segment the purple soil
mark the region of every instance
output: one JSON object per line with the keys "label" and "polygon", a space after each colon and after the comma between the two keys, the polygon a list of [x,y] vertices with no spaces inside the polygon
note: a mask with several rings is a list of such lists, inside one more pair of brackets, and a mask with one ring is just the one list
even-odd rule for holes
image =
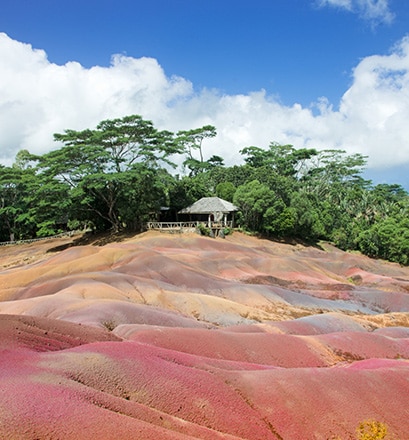
{"label": "purple soil", "polygon": [[409,269],[357,255],[344,253],[328,245],[322,249],[276,243],[236,233],[224,240],[214,240],[192,235],[177,236],[149,233],[129,240],[100,247],[82,246],[46,255],[31,246],[20,248],[20,254],[8,247],[0,257],[4,269],[0,275],[0,438],[5,440],[94,439],[277,439],[294,440],[355,438],[355,428],[364,420],[372,419],[387,423],[391,438],[405,439],[409,430],[406,408],[409,402]]}

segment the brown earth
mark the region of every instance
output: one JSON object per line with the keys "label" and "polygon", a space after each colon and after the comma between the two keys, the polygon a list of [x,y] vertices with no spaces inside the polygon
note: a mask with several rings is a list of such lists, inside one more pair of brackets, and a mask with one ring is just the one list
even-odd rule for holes
{"label": "brown earth", "polygon": [[371,419],[387,424],[390,439],[408,439],[409,364],[409,268],[341,251],[326,243],[313,247],[298,243],[286,244],[235,233],[224,240],[207,238],[192,234],[174,235],[151,232],[135,236],[76,236],[0,248],[0,438],[5,439],[296,439],[356,439],[356,428],[360,422]]}

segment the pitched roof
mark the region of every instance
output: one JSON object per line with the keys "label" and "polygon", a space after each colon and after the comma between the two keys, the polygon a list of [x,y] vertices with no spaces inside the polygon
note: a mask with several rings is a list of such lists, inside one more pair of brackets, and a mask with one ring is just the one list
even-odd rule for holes
{"label": "pitched roof", "polygon": [[179,211],[179,213],[184,214],[208,214],[217,212],[228,213],[239,210],[236,206],[229,202],[224,200],[217,197],[205,197],[190,205],[190,206]]}

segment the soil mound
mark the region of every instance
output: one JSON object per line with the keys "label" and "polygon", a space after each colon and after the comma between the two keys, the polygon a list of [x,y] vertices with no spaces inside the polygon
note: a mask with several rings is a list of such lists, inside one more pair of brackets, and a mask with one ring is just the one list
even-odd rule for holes
{"label": "soil mound", "polygon": [[409,422],[405,415],[409,392],[409,268],[340,251],[327,244],[317,247],[279,243],[235,233],[224,240],[190,235],[172,235],[151,232],[118,240],[74,237],[28,245],[0,248],[0,386],[0,438],[5,439],[235,439],[305,439],[355,438],[355,431],[360,422],[371,419],[387,424],[390,438],[407,438]]}

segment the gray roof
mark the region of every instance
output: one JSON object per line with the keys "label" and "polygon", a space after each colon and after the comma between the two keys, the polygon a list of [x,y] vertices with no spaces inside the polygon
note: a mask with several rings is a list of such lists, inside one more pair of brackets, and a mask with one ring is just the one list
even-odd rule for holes
{"label": "gray roof", "polygon": [[235,211],[239,211],[237,207],[231,203],[217,197],[205,197],[190,205],[190,206],[179,211],[180,214],[208,214],[217,212],[228,213]]}

